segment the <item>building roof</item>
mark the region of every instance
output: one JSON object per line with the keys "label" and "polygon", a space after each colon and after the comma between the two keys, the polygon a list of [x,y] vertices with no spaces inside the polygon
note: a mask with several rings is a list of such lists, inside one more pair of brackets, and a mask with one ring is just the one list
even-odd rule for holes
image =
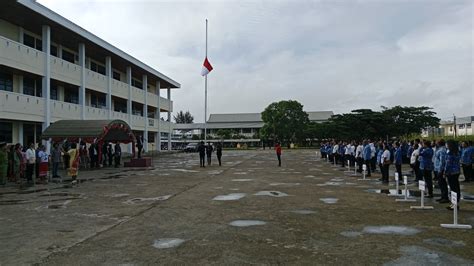
{"label": "building roof", "polygon": [[107,141],[115,141],[126,142],[135,141],[135,138],[128,124],[122,120],[59,120],[49,126],[42,134],[42,138],[45,139],[51,138],[56,141],[64,139],[72,139],[75,141],[80,138],[87,142],[91,142],[95,139]]}
{"label": "building roof", "polygon": [[[259,122],[263,122],[261,117],[261,113],[231,113],[227,114],[210,114],[208,121],[208,125],[212,123],[238,123]],[[331,111],[314,111],[312,112],[307,112],[310,121],[324,121],[329,119],[334,113]]]}
{"label": "building roof", "polygon": [[466,117],[458,117],[456,120],[456,124],[459,125],[459,124],[472,123],[474,120],[474,116],[468,116]]}
{"label": "building roof", "polygon": [[[114,56],[113,61],[122,64],[122,61],[127,61],[140,70],[139,72],[149,73],[162,81],[161,87],[180,88],[180,84],[172,79],[135,58],[74,23],[33,0],[16,0],[18,1],[8,1],[2,2],[2,8],[0,12],[1,17],[13,21],[23,27],[27,27],[33,25],[38,33],[38,26],[41,27],[41,24],[49,24],[53,30],[57,31],[58,38],[65,37],[71,32],[79,36],[75,39],[65,38],[64,42],[71,42],[76,41],[90,44],[92,50],[97,51],[99,47],[108,51]],[[18,3],[19,5],[12,4],[12,2]],[[42,20],[47,22],[41,23]]]}

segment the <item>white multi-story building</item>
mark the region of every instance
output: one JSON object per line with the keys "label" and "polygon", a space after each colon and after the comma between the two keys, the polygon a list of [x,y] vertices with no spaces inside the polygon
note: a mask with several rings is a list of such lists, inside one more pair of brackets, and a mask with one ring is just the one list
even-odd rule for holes
{"label": "white multi-story building", "polygon": [[[167,139],[169,146],[173,126],[170,122],[173,105],[171,98],[171,89],[180,88],[180,84],[47,8],[31,0],[6,0],[0,2],[0,141],[26,144],[39,141],[41,132],[51,124],[58,120],[69,119],[97,120],[102,119],[120,119],[126,121],[135,133],[143,135],[148,147],[161,148],[161,138]],[[166,91],[166,98],[161,96],[162,90]]]}

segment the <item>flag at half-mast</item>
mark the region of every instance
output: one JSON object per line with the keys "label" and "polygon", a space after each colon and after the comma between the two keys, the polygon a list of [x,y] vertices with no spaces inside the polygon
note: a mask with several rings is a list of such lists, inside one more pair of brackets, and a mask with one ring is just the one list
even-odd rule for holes
{"label": "flag at half-mast", "polygon": [[210,63],[207,58],[207,56],[204,61],[203,66],[201,71],[201,75],[204,76],[205,76],[210,73],[213,69],[212,65]]}

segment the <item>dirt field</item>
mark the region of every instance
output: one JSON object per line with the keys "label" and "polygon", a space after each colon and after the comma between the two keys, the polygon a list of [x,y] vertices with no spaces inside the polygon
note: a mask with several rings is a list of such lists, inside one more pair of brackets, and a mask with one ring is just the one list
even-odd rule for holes
{"label": "dirt field", "polygon": [[[376,173],[371,181],[359,181],[360,176],[352,176],[339,167],[334,167],[318,159],[314,150],[283,151],[283,166],[278,168],[274,151],[224,151],[223,167],[216,166],[215,157],[212,167],[199,168],[197,154],[167,154],[155,160],[154,167],[146,170],[120,169],[105,169],[97,171],[81,171],[80,176],[87,181],[74,188],[64,188],[57,185],[37,186],[41,191],[33,193],[20,193],[13,187],[0,188],[0,265],[34,264],[57,265],[98,265],[197,264],[256,264],[407,265],[474,265],[474,230],[458,230],[441,228],[440,223],[452,223],[453,213],[445,209],[448,204],[439,204],[428,198],[424,204],[434,206],[434,210],[411,210],[410,205],[420,205],[420,201],[408,203],[395,202],[395,197],[388,197],[384,189],[393,189],[393,181],[389,187],[376,181],[381,176]],[[464,200],[461,204],[459,223],[474,225],[474,201]],[[474,193],[474,184],[470,183],[461,187],[466,198]],[[418,190],[413,184],[408,189]]]}

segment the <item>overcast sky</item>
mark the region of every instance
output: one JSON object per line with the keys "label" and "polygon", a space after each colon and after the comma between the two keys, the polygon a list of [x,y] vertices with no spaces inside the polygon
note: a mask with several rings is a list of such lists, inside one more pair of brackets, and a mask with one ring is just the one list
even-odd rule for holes
{"label": "overcast sky", "polygon": [[199,123],[204,120],[204,79],[200,74],[205,52],[205,19],[209,18],[209,39],[208,58],[215,69],[208,75],[208,113],[260,112],[273,101],[292,99],[301,102],[306,111],[332,110],[336,113],[344,113],[360,108],[379,110],[381,105],[432,106],[442,120],[451,117],[453,113],[459,116],[474,115],[473,62],[473,20],[474,6],[472,1],[446,0],[324,1],[92,1],[39,0],[39,2],[82,27],[180,83],[181,89],[172,91],[175,112],[188,109]]}

